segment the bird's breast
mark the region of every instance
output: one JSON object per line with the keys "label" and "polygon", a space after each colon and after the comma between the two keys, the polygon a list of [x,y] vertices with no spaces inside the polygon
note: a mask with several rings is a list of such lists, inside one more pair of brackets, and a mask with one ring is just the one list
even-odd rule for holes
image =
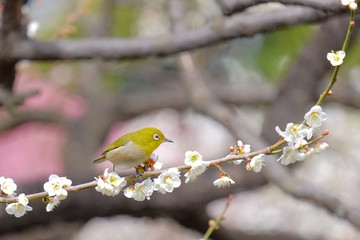
{"label": "bird's breast", "polygon": [[131,142],[129,142],[129,143],[109,151],[105,154],[107,160],[111,162],[115,165],[117,169],[123,170],[128,169],[135,167],[144,162],[150,157],[146,155],[146,153],[140,147],[136,145]]}

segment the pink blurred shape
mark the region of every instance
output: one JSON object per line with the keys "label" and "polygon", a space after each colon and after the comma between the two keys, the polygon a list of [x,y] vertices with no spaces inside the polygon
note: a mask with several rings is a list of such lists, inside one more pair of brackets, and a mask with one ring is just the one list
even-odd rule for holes
{"label": "pink blurred shape", "polygon": [[[1,158],[0,165],[0,176],[11,177],[15,182],[19,184],[36,180],[40,180],[47,179],[49,175],[53,173],[62,175],[64,170],[62,162],[62,150],[68,138],[66,131],[55,124],[31,123],[27,123],[0,134],[0,154]],[[71,95],[47,80],[43,79],[30,80],[28,75],[18,74],[16,81],[15,92],[22,92],[36,89],[40,91],[39,95],[29,98],[21,108],[24,110],[31,110],[35,109],[56,111],[62,113],[65,117],[72,118],[76,118],[82,115],[86,109],[86,105],[83,99],[77,96]]]}

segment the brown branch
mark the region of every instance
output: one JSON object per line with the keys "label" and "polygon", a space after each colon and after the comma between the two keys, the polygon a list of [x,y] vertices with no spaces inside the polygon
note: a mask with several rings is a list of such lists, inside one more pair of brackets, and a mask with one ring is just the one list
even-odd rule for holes
{"label": "brown branch", "polygon": [[0,86],[11,92],[15,78],[15,65],[17,60],[12,59],[8,58],[9,55],[14,46],[15,39],[17,39],[21,29],[21,8],[25,0],[5,0],[3,4],[4,8],[2,12],[2,24],[0,32],[0,80]]}
{"label": "brown branch", "polygon": [[7,111],[11,111],[13,110],[18,106],[24,103],[25,99],[32,96],[40,94],[38,90],[31,90],[26,92],[18,93],[14,94],[5,89],[0,87],[0,106],[3,106],[9,110]]}
{"label": "brown branch", "polygon": [[196,49],[240,37],[248,37],[258,33],[274,30],[280,27],[285,27],[323,20],[336,14],[332,13],[325,13],[320,11],[302,7],[288,7],[284,9],[269,13],[260,13],[237,15],[230,17],[216,20],[208,26],[193,30],[150,38],[140,38],[118,39],[101,38],[70,40],[65,40],[50,42],[43,42],[39,41],[22,39],[17,44],[17,48],[12,51],[7,57],[14,60],[26,59],[35,60],[81,59],[97,58],[108,59],[133,59],[149,57],[160,57],[178,53],[183,51]]}
{"label": "brown branch", "polygon": [[26,0],[4,0],[3,6],[4,6],[2,18],[2,24],[3,24],[1,28],[2,37],[7,37],[11,34],[18,34],[21,28],[21,21],[22,19],[21,8],[25,1]]}
{"label": "brown branch", "polygon": [[[5,233],[21,227],[27,227],[39,224],[45,224],[50,222],[54,219],[61,220],[81,220],[88,219],[94,216],[109,216],[119,214],[129,214],[141,216],[167,216],[172,217],[175,215],[181,217],[183,211],[191,207],[202,206],[215,199],[227,196],[231,192],[243,191],[248,190],[263,184],[264,180],[262,176],[257,174],[247,172],[242,166],[236,169],[230,169],[231,174],[236,182],[231,188],[215,189],[212,183],[209,179],[216,179],[218,176],[218,171],[214,168],[209,168],[196,182],[187,184],[183,183],[181,187],[168,194],[163,195],[159,193],[154,193],[151,197],[151,201],[138,202],[131,199],[127,199],[122,193],[117,196],[113,197],[104,196],[93,189],[90,189],[70,194],[67,199],[61,202],[60,206],[50,213],[45,213],[45,204],[39,200],[32,200],[29,205],[35,209],[23,217],[13,221],[14,217],[9,215],[3,211],[0,212],[0,232]],[[19,186],[18,192],[36,192],[43,189],[43,181],[26,186]],[[91,180],[91,177],[87,176],[82,182]],[[68,177],[73,180],[73,175]],[[209,191],[209,189],[214,189],[214,191]]]}
{"label": "brown branch", "polygon": [[11,118],[2,118],[0,121],[0,132],[6,131],[11,129],[22,124],[29,122],[34,122],[55,123],[62,125],[60,126],[68,127],[68,120],[63,117],[65,116],[63,116],[57,112],[48,110],[49,111],[41,110],[33,110],[31,111],[25,111],[17,112],[15,116]]}
{"label": "brown branch", "polygon": [[343,13],[347,11],[346,7],[342,5],[340,1],[336,0],[318,1],[320,0],[276,0],[272,1],[266,0],[218,0],[221,7],[224,15],[231,15],[236,13],[241,12],[250,7],[258,5],[264,3],[275,3],[273,2],[281,3],[285,5],[295,5],[309,7],[318,10],[326,12],[330,12]]}

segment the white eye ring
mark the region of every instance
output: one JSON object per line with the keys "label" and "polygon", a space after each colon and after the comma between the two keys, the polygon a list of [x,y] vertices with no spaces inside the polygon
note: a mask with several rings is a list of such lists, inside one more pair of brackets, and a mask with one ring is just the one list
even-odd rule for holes
{"label": "white eye ring", "polygon": [[160,136],[158,134],[154,134],[153,136],[154,140],[157,140],[155,141],[160,140]]}

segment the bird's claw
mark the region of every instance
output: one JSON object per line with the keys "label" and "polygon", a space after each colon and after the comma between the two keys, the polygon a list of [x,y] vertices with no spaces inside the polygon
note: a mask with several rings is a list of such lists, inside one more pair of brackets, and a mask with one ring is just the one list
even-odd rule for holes
{"label": "bird's claw", "polygon": [[140,180],[142,175],[145,171],[145,170],[143,166],[142,165],[138,165],[140,166],[135,167],[136,173],[135,171],[135,176],[139,178]]}

